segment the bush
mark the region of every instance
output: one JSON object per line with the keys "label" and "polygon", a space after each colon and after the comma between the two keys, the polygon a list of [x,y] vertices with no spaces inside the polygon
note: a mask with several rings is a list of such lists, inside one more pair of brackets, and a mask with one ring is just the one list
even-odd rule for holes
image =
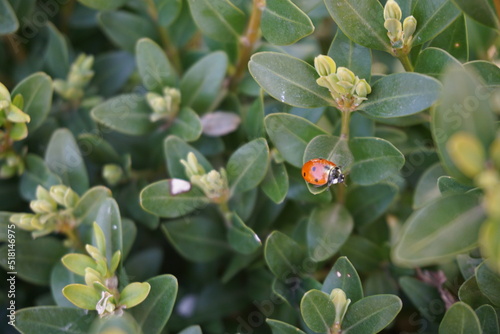
{"label": "bush", "polygon": [[500,283],[500,138],[498,130],[500,70],[496,64],[500,7],[487,0],[354,1],[340,0],[150,0],[0,1],[0,183],[1,265],[7,273],[1,300],[9,323],[1,326],[4,333],[180,333],[185,334],[260,333],[499,333]]}

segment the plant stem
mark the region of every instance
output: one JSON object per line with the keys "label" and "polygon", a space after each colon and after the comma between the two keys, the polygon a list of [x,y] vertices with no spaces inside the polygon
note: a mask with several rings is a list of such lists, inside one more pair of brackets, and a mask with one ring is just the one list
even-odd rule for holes
{"label": "plant stem", "polygon": [[233,89],[242,78],[244,74],[255,44],[260,36],[259,32],[262,12],[266,5],[266,0],[253,0],[251,14],[245,33],[240,39],[239,50],[239,55],[234,74],[231,77],[229,81],[229,86]]}
{"label": "plant stem", "polygon": [[148,12],[154,22],[160,37],[162,44],[164,50],[167,56],[172,63],[173,66],[177,73],[181,73],[181,65],[179,53],[177,48],[173,44],[167,31],[167,30],[158,23],[158,15],[156,7],[154,0],[146,0],[148,8]]}
{"label": "plant stem", "polygon": [[413,65],[412,65],[408,56],[409,55],[402,55],[398,57],[398,58],[402,64],[406,72],[413,72],[414,70]]}
{"label": "plant stem", "polygon": [[349,140],[349,126],[351,114],[352,113],[348,110],[341,110],[341,133],[340,138],[343,140]]}

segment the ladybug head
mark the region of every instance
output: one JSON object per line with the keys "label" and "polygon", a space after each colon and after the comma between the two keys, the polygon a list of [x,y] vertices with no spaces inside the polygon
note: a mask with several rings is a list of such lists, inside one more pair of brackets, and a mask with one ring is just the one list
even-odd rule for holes
{"label": "ladybug head", "polygon": [[330,170],[329,176],[328,185],[343,183],[345,179],[345,175],[341,172],[341,168],[336,166]]}

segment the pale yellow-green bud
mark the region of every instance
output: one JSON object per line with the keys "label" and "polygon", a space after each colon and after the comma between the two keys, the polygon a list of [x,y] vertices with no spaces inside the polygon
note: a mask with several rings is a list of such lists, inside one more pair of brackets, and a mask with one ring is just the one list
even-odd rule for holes
{"label": "pale yellow-green bud", "polygon": [[395,43],[401,40],[403,34],[402,29],[402,25],[400,21],[395,19],[387,19],[384,23],[384,27],[387,29],[388,33],[387,32],[389,39],[390,37],[391,42]]}
{"label": "pale yellow-green bud", "polygon": [[340,82],[341,81],[345,81],[352,84],[355,82],[356,78],[355,74],[350,70],[347,68],[343,67],[339,67],[337,71],[337,76]]}
{"label": "pale yellow-green bud", "polygon": [[366,97],[367,95],[371,93],[371,86],[369,85],[365,79],[361,79],[356,85],[355,89],[356,91],[356,95],[359,97]]}
{"label": "pale yellow-green bud", "polygon": [[[10,105],[11,99],[10,93],[8,90],[1,82],[0,85],[0,101],[8,101]],[[1,110],[1,106],[0,108]]]}
{"label": "pale yellow-green bud", "polygon": [[63,205],[64,205],[64,197],[66,192],[69,188],[65,185],[54,185],[56,186],[52,186],[49,190],[50,197],[58,203],[58,204]]}
{"label": "pale yellow-green bud", "polygon": [[11,104],[6,110],[6,116],[8,120],[14,123],[26,123],[30,122],[30,117],[29,115],[25,113],[17,107],[15,105]]}
{"label": "pale yellow-green bud", "polygon": [[8,109],[10,107],[11,103],[10,101],[6,100],[0,100],[0,111],[5,110],[3,109]]}
{"label": "pale yellow-green bud", "polygon": [[482,172],[477,176],[475,180],[477,185],[481,188],[487,191],[491,190],[499,186],[500,186],[500,179],[499,175],[497,171],[492,169],[489,169]]}
{"label": "pale yellow-green bud", "polygon": [[417,25],[417,21],[413,16],[409,16],[407,17],[406,17],[403,23],[403,28],[404,44],[407,45],[411,43],[412,39],[412,37],[416,29]]}
{"label": "pale yellow-green bud", "polygon": [[165,99],[160,95],[156,93],[152,92],[148,92],[146,95],[146,99],[149,105],[155,113],[164,113],[167,111],[167,107]]}
{"label": "pale yellow-green bud", "polygon": [[221,168],[220,172],[213,170],[206,174],[202,175],[196,175],[191,178],[191,182],[201,188],[204,192],[207,197],[212,201],[216,203],[221,203],[226,202],[229,196],[229,191],[227,177],[225,170]]}
{"label": "pale yellow-green bud", "polygon": [[79,196],[70,188],[64,185],[57,185],[51,187],[49,192],[51,197],[59,204],[67,208],[72,208],[77,204],[79,200]]}
{"label": "pale yellow-green bud", "polygon": [[205,170],[202,165],[199,164],[195,154],[193,152],[189,152],[187,156],[187,161],[182,159],[180,162],[184,165],[186,174],[191,180],[192,176],[198,175],[202,175],[206,173]]}
{"label": "pale yellow-green bud", "polygon": [[117,184],[122,178],[123,174],[123,170],[119,165],[113,164],[106,164],[103,169],[102,174],[103,177],[109,185],[113,186]]}
{"label": "pale yellow-green bud", "polygon": [[348,299],[345,293],[342,289],[336,288],[334,289],[333,289],[330,295],[330,298],[333,303],[335,307],[335,324],[341,324],[349,306],[351,301],[352,300]]}
{"label": "pale yellow-green bud", "polygon": [[338,81],[336,74],[331,74],[333,75],[326,76],[322,76],[317,79],[316,82],[318,85],[326,88],[329,89],[330,92],[334,91],[334,89],[332,83],[332,79],[334,82]]}
{"label": "pale yellow-green bud", "polygon": [[53,212],[57,210],[57,206],[55,202],[54,201],[40,200],[34,200],[30,202],[30,206],[33,212],[38,213],[49,213]]}
{"label": "pale yellow-green bud", "polygon": [[392,0],[388,0],[384,8],[384,18],[385,20],[392,19],[401,20],[402,16],[402,12],[400,6],[396,2]]}
{"label": "pale yellow-green bud", "polygon": [[332,82],[332,85],[334,89],[338,94],[343,95],[347,95],[351,93],[351,90],[353,87],[352,83],[345,81],[340,81],[336,82]]}
{"label": "pale yellow-green bud", "polygon": [[323,55],[320,55],[314,58],[314,65],[317,72],[320,76],[327,76],[331,74],[336,72],[336,64],[334,60],[331,57]]}
{"label": "pale yellow-green bud", "polygon": [[39,200],[44,200],[54,202],[54,206],[56,204],[50,194],[50,192],[43,187],[39,185],[36,189],[36,198]]}

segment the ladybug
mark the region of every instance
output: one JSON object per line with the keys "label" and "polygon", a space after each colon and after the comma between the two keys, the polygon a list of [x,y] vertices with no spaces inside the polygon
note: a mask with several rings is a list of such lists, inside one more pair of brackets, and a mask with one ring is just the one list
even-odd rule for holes
{"label": "ladybug", "polygon": [[330,186],[333,184],[343,183],[345,178],[345,174],[342,174],[341,169],[334,163],[328,160],[319,158],[310,160],[305,163],[302,168],[302,175],[305,181],[311,184],[319,187],[325,185]]}

